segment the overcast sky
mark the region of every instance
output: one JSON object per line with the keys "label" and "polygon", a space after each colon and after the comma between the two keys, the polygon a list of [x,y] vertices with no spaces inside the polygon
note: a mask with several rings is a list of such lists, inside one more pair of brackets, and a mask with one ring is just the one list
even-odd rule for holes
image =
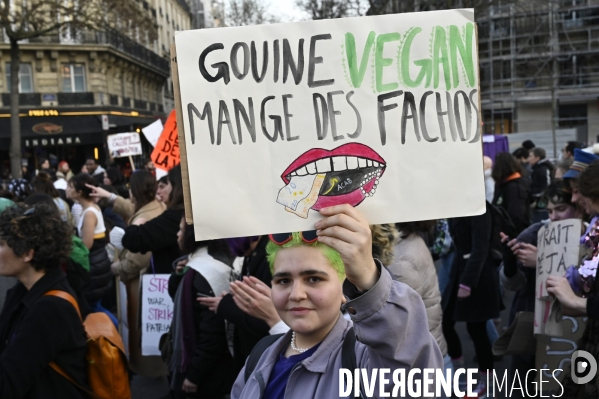
{"label": "overcast sky", "polygon": [[265,0],[264,3],[268,5],[268,12],[273,15],[279,18],[283,22],[301,21],[302,20],[308,19],[308,15],[299,10],[295,5],[295,0]]}

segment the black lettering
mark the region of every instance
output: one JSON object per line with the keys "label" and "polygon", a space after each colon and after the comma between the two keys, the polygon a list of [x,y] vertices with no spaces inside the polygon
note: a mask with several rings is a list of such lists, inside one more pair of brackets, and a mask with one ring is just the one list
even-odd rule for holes
{"label": "black lettering", "polygon": [[[405,144],[406,129],[407,125],[407,120],[410,119],[412,120],[415,134],[418,142],[422,141],[421,140],[419,131],[417,115],[415,101],[413,94],[410,92],[405,92],[404,94],[403,111],[401,123],[401,143]],[[408,115],[408,111],[411,113]]]}
{"label": "black lettering", "polygon": [[377,97],[378,107],[378,111],[377,116],[380,136],[382,145],[386,145],[386,137],[385,112],[394,109],[398,107],[398,103],[394,103],[389,105],[383,105],[385,100],[391,99],[391,98],[399,96],[403,94],[403,90],[397,90],[382,94]]}
{"label": "black lettering", "polygon": [[344,95],[343,91],[340,90],[327,93],[328,114],[331,126],[332,136],[334,141],[345,139],[343,135],[337,135],[336,118],[337,115],[341,115],[340,111],[335,110],[333,96],[336,95]]}
{"label": "black lettering", "polygon": [[299,139],[299,136],[291,136],[290,119],[293,115],[289,113],[288,104],[288,99],[293,97],[294,96],[290,94],[286,94],[282,96],[283,100],[283,112],[285,120],[286,140],[289,141],[293,141]]}
{"label": "black lettering", "polygon": [[279,78],[280,56],[280,48],[279,41],[278,39],[273,41],[273,54],[274,62],[273,79],[276,84],[277,83]]}
{"label": "black lettering", "polygon": [[[465,92],[460,90],[461,91],[456,92],[454,98],[454,109],[456,124],[460,138],[463,142],[469,140],[471,133],[471,125],[472,111],[470,101],[467,96]],[[465,107],[466,115],[466,136],[464,136],[459,106],[459,98],[460,94],[463,98]]]}
{"label": "black lettering", "polygon": [[233,144],[237,144],[234,133],[228,108],[224,100],[219,100],[219,116],[218,120],[217,141],[217,145],[220,145],[221,141],[221,135],[223,123],[227,125],[230,135]]}
{"label": "black lettering", "polygon": [[357,139],[360,135],[362,130],[362,123],[361,116],[358,109],[357,108],[351,101],[351,97],[354,95],[354,91],[350,91],[346,96],[346,99],[348,103],[352,108],[355,113],[357,121],[357,127],[354,133],[351,134],[349,132],[347,136],[353,139]]}
{"label": "black lettering", "polygon": [[304,67],[304,52],[303,47],[304,43],[304,39],[300,39],[298,45],[298,58],[297,65],[294,59],[291,50],[289,42],[287,39],[283,39],[283,83],[286,83],[290,70],[292,74],[296,85],[299,85],[302,79]]}
{"label": "black lettering", "polygon": [[472,105],[474,109],[476,116],[476,129],[474,138],[468,143],[474,143],[479,141],[480,139],[481,128],[481,124],[479,112],[476,101],[474,101],[473,96],[478,90],[477,89],[473,89],[470,93],[469,97]]}
{"label": "black lettering", "polygon": [[446,92],[447,111],[442,111],[441,95],[438,91],[436,94],[436,104],[437,114],[439,125],[440,133],[442,141],[446,142],[445,127],[443,116],[447,115],[449,122],[449,129],[454,143],[457,139],[455,128],[454,113],[453,115],[451,96],[449,92]]}
{"label": "black lettering", "polygon": [[[247,75],[249,71],[250,61],[249,52],[249,48],[247,44],[243,42],[238,42],[233,45],[230,56],[230,60],[231,70],[236,78],[242,81]],[[243,72],[239,72],[238,59],[238,52],[240,48],[243,49]]]}
{"label": "black lettering", "polygon": [[207,116],[208,120],[208,126],[210,134],[211,144],[214,145],[214,131],[211,106],[209,102],[206,102],[202,113],[200,114],[198,110],[193,103],[188,103],[188,110],[190,129],[190,133],[192,144],[195,144],[195,133],[193,117],[194,113],[200,120],[204,120]]}
{"label": "black lettering", "polygon": [[432,138],[429,136],[426,124],[426,100],[429,95],[433,94],[433,91],[428,91],[423,94],[420,103],[420,113],[419,117],[420,121],[420,126],[423,138],[428,142],[435,142],[440,138],[438,137]]}
{"label": "black lettering", "polygon": [[251,43],[251,52],[252,74],[254,79],[258,84],[263,80],[266,74],[268,63],[268,42],[266,41],[263,42],[263,59],[262,70],[260,74],[258,74],[257,58],[258,58],[256,50],[255,42],[253,40]]}
{"label": "black lettering", "polygon": [[212,83],[217,81],[222,78],[227,85],[230,80],[229,71],[229,67],[225,62],[221,62],[213,64],[211,66],[218,69],[218,72],[213,76],[209,74],[205,67],[205,60],[208,54],[213,51],[225,49],[223,43],[216,43],[207,47],[201,54],[199,58],[199,68],[202,75],[207,81]]}
{"label": "black lettering", "polygon": [[261,125],[263,133],[271,142],[276,142],[279,135],[283,141],[284,140],[282,130],[282,122],[280,116],[273,115],[269,115],[269,118],[273,120],[275,129],[273,134],[271,137],[266,127],[266,114],[265,107],[267,102],[274,99],[276,96],[269,96],[264,98],[261,104]]}
{"label": "black lettering", "polygon": [[313,88],[334,84],[334,79],[323,80],[315,81],[314,79],[316,63],[317,64],[323,63],[323,57],[315,57],[316,47],[316,42],[319,40],[328,40],[332,39],[331,34],[324,34],[320,35],[316,35],[311,37],[310,46],[309,63],[308,76],[308,87]]}
{"label": "black lettering", "polygon": [[249,117],[243,104],[237,99],[233,99],[234,108],[239,144],[243,144],[242,143],[241,117],[242,117],[246,127],[251,136],[252,142],[256,143],[256,129],[254,112],[253,101],[252,97],[248,97]]}
{"label": "black lettering", "polygon": [[[318,140],[322,140],[326,138],[328,131],[328,109],[327,105],[326,100],[321,94],[317,93],[313,93],[313,105],[314,111],[317,130],[317,134]],[[321,112],[319,111],[318,102],[320,102],[320,108],[322,112],[322,119],[321,116]]]}

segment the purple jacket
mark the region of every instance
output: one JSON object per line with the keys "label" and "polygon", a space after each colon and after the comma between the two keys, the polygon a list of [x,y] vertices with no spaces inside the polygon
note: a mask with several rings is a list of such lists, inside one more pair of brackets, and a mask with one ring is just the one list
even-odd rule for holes
{"label": "purple jacket", "polygon": [[[392,371],[401,367],[406,370],[406,378],[410,368],[443,368],[443,357],[434,337],[429,332],[426,310],[421,297],[407,285],[394,280],[386,269],[382,267],[380,279],[372,289],[355,299],[349,301],[341,308],[349,310],[357,340],[355,348],[357,367],[368,369],[368,376],[373,368],[388,368]],[[339,370],[341,366],[341,350],[344,337],[352,323],[340,316],[338,321],[313,355],[298,364],[291,373],[286,390],[285,399],[327,398],[339,398]],[[291,330],[264,352],[247,382],[244,381],[244,370],[241,371],[232,389],[231,399],[257,399],[261,397],[271,372],[279,354],[288,346],[291,338]],[[379,389],[377,384],[374,393],[378,397]],[[388,392],[394,387],[391,382]],[[387,374],[387,378],[392,380],[391,375]]]}

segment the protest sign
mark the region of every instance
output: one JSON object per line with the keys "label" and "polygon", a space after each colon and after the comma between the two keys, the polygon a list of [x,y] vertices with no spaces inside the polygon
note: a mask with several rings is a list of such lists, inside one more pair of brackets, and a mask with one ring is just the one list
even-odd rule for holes
{"label": "protest sign", "polygon": [[142,151],[141,142],[139,134],[135,132],[131,132],[127,133],[123,133],[108,135],[107,139],[107,143],[110,155],[113,158],[134,156],[135,155],[141,155]]}
{"label": "protest sign", "polygon": [[149,143],[155,148],[159,139],[164,127],[161,120],[157,119],[156,121],[145,127],[141,129]]}
{"label": "protest sign", "polygon": [[176,100],[181,109],[194,222],[203,227],[195,230],[197,240],[313,229],[321,208],[346,203],[357,206],[372,224],[483,214],[485,210],[481,139],[477,42],[473,10],[467,9],[229,28],[220,30],[197,30],[176,32],[176,66],[180,83]]}
{"label": "protest sign", "polygon": [[173,109],[170,114],[165,124],[161,134],[151,155],[151,158],[157,168],[160,168],[168,171],[178,164],[180,161],[180,153],[177,128],[176,113]]}
{"label": "protest sign", "polygon": [[546,280],[549,275],[554,275],[563,276],[569,266],[577,266],[579,263],[579,257],[580,245],[579,240],[581,233],[581,219],[568,219],[550,223],[545,225],[539,230],[537,238],[537,262],[536,299],[545,299],[549,298],[546,288]]}
{"label": "protest sign", "polygon": [[156,355],[160,355],[159,344],[160,337],[165,333],[169,331],[173,315],[173,303],[168,293],[168,286],[169,274],[147,274],[142,276],[142,312],[141,316],[142,338],[142,355],[147,356]]}

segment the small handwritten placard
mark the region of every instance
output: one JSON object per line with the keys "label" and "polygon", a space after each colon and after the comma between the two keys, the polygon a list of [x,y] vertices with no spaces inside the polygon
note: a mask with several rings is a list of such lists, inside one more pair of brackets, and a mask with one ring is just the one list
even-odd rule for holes
{"label": "small handwritten placard", "polygon": [[169,274],[148,274],[142,276],[142,311],[141,316],[142,344],[142,355],[147,356],[156,355],[160,355],[159,344],[160,337],[165,333],[169,331],[173,315],[174,305],[171,298],[168,293],[168,286]]}

